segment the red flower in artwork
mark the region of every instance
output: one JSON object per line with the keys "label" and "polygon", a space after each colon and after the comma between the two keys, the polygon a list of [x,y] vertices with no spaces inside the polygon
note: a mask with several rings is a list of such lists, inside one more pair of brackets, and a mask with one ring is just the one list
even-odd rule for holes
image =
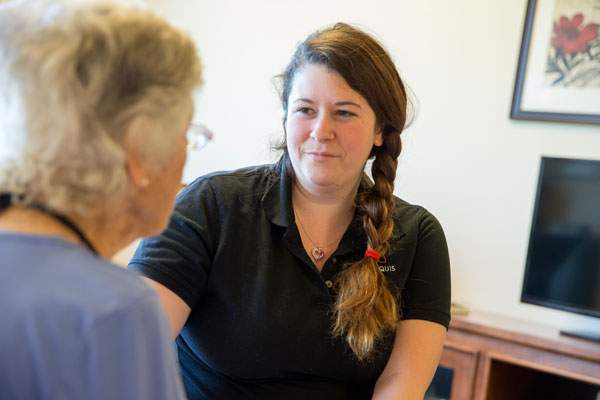
{"label": "red flower in artwork", "polygon": [[584,18],[582,14],[580,13],[573,16],[574,17],[570,20],[566,17],[561,17],[559,22],[554,22],[554,32],[555,36],[552,39],[552,46],[564,54],[582,53],[586,51],[589,43],[597,38],[598,34],[598,24],[592,23],[588,24],[581,29],[579,28],[582,23]]}

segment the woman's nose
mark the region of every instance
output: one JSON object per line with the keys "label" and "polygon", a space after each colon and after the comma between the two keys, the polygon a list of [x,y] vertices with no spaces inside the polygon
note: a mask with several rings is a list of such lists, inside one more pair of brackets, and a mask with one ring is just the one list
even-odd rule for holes
{"label": "woman's nose", "polygon": [[324,113],[316,119],[310,136],[314,139],[318,141],[323,141],[332,140],[335,136],[334,124],[330,117]]}

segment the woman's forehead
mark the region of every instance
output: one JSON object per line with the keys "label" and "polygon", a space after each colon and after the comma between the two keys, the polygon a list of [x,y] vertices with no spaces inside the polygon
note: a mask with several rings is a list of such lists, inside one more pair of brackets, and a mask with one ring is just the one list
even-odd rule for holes
{"label": "woman's forehead", "polygon": [[310,64],[295,72],[289,99],[291,103],[300,100],[308,100],[313,101],[318,100],[328,100],[334,103],[345,102],[350,102],[362,106],[367,103],[361,94],[351,88],[342,76],[337,72],[324,66],[315,64]]}

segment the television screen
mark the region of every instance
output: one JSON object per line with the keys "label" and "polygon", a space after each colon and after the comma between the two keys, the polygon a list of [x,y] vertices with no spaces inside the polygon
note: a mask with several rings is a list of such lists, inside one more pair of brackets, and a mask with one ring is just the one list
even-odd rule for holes
{"label": "television screen", "polygon": [[591,316],[600,317],[600,161],[542,157],[528,252],[521,301]]}

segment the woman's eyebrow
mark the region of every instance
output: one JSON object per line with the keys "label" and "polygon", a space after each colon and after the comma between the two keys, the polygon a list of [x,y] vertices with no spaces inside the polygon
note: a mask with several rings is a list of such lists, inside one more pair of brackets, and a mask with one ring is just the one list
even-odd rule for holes
{"label": "woman's eyebrow", "polygon": [[[342,106],[349,105],[354,106],[360,109],[361,107],[360,105],[354,102],[350,101],[340,101],[333,104],[337,106]],[[294,99],[293,103],[304,102],[312,104],[314,103],[313,101],[307,98],[299,98],[295,100]]]}
{"label": "woman's eyebrow", "polygon": [[293,103],[302,102],[312,103],[311,104],[314,102],[312,100],[305,98],[299,98],[295,100],[294,99]]}
{"label": "woman's eyebrow", "polygon": [[343,101],[334,103],[336,106],[340,106],[349,105],[357,107],[360,109],[362,107],[358,104],[350,101]]}

